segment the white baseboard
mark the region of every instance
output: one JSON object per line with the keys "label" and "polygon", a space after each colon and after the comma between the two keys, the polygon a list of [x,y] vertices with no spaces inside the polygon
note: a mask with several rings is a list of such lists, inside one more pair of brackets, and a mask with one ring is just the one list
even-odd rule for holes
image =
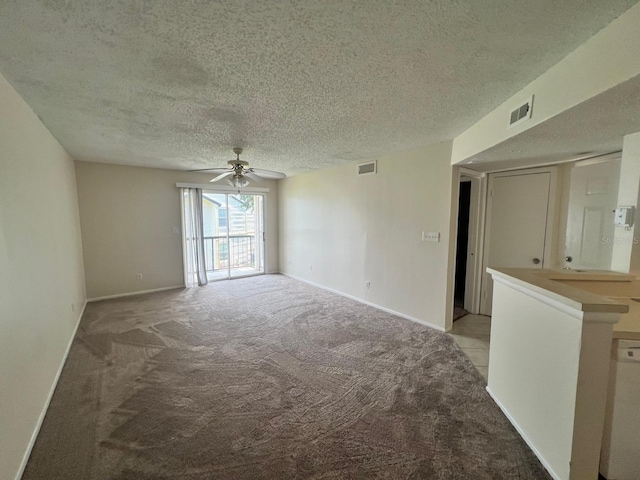
{"label": "white baseboard", "polygon": [[411,321],[434,329],[445,333],[445,328],[431,323],[393,310],[376,304],[354,296],[325,286],[284,272],[280,272],[280,274],[311,285],[316,287],[339,295],[356,301],[363,304],[370,306],[396,316],[398,316]]}
{"label": "white baseboard", "polygon": [[527,435],[507,409],[496,397],[489,387],[487,385],[486,390],[488,393],[520,435],[537,457],[551,476],[556,480],[567,480],[556,473],[539,451],[531,439]]}
{"label": "white baseboard", "polygon": [[103,300],[132,296],[140,295],[144,294],[164,291],[181,288],[185,288],[184,285],[177,285],[175,286],[165,287],[154,289],[133,292],[111,295],[91,298],[86,300],[89,302],[93,302]]}
{"label": "white baseboard", "polygon": [[76,321],[72,334],[65,350],[64,354],[57,371],[53,382],[42,410],[39,416],[37,423],[30,440],[15,478],[15,480],[20,480],[23,474],[43,422],[51,401],[67,358],[74,340],[87,304],[86,299]]}

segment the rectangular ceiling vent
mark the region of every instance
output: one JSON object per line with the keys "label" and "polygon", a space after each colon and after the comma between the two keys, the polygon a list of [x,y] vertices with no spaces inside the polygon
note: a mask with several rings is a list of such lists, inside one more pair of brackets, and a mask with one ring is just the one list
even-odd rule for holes
{"label": "rectangular ceiling vent", "polygon": [[372,162],[363,163],[358,165],[358,175],[363,175],[376,174],[377,170],[376,165],[376,161],[372,161]]}
{"label": "rectangular ceiling vent", "polygon": [[531,98],[511,111],[509,117],[509,124],[508,128],[510,128],[520,124],[530,119],[532,113],[533,95]]}

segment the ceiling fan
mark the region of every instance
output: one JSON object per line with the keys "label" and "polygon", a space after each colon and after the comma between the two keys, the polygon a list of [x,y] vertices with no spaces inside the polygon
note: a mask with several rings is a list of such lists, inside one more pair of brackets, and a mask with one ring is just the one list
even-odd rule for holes
{"label": "ceiling fan", "polygon": [[236,159],[230,160],[227,163],[231,166],[227,168],[212,168],[196,170],[191,171],[209,171],[213,173],[220,173],[209,182],[216,182],[226,178],[229,184],[236,188],[247,186],[250,180],[261,183],[266,179],[271,179],[275,180],[285,178],[287,174],[268,170],[250,168],[248,162],[239,159],[243,151],[242,148],[237,147],[232,149],[236,155]]}

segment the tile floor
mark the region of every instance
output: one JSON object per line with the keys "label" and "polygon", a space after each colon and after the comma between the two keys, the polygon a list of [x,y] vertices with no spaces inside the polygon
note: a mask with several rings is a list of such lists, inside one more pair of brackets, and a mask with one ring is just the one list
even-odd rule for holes
{"label": "tile floor", "polygon": [[472,314],[468,314],[463,317],[455,321],[452,329],[449,333],[485,379],[487,381],[488,371],[490,333],[491,317]]}

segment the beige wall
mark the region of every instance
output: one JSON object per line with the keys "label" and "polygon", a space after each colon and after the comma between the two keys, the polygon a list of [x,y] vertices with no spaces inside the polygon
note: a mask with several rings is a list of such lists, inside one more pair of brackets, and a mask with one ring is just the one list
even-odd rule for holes
{"label": "beige wall", "polygon": [[[447,316],[447,290],[452,278],[448,272],[452,183],[453,170],[450,165],[451,141],[418,150],[394,154],[378,160],[378,171],[376,175],[357,176],[355,164],[293,177],[280,182],[280,267],[282,272],[344,293],[442,328]],[[441,232],[440,243],[421,242],[421,231]],[[365,281],[371,281],[371,289],[365,289]]]}
{"label": "beige wall", "polygon": [[[181,228],[180,196],[175,182],[188,182],[208,184],[212,174],[191,173],[178,171],[83,162],[76,162],[76,171],[82,233],[87,294],[89,299],[183,285],[181,233],[174,233],[174,227]],[[267,195],[267,216],[266,220],[268,259],[268,272],[278,272],[277,182],[269,181],[263,185],[271,190]],[[136,273],[142,273],[142,280],[137,280]]]}
{"label": "beige wall", "polygon": [[20,471],[24,456],[28,451],[32,435],[37,428],[76,326],[85,300],[80,231],[73,162],[27,105],[0,74],[0,416],[0,479],[14,479]]}

